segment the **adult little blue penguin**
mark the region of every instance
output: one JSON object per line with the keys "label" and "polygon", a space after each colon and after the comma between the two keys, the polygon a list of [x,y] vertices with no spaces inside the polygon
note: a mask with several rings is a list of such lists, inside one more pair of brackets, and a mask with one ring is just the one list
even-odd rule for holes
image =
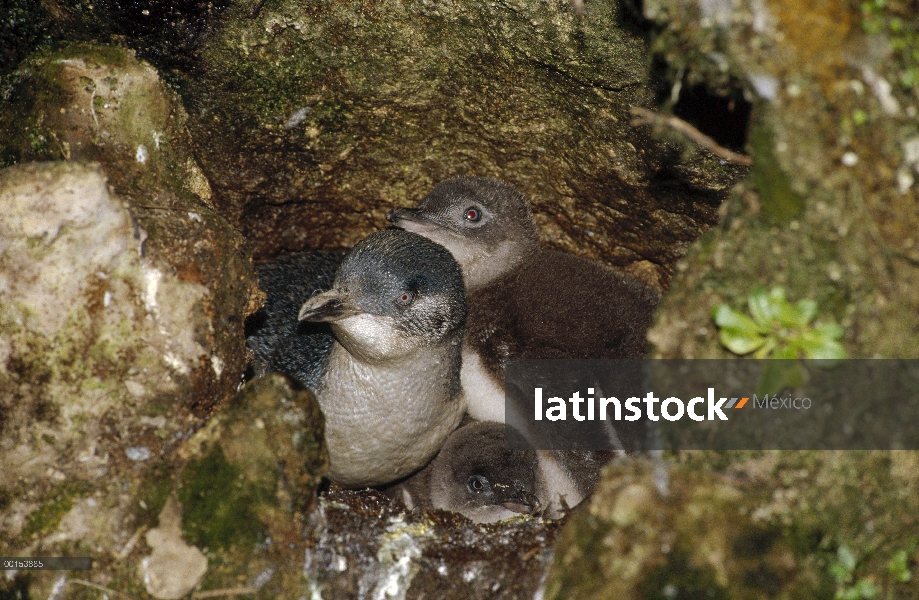
{"label": "adult little blue penguin", "polygon": [[382,485],[404,477],[426,464],[435,455],[449,434],[458,426],[466,408],[460,389],[459,373],[463,326],[466,314],[463,280],[459,266],[446,249],[414,233],[393,229],[374,233],[359,243],[342,259],[330,288],[310,296],[328,282],[328,272],[337,259],[329,254],[287,259],[260,270],[260,283],[269,295],[260,317],[255,320],[249,340],[258,372],[282,371],[315,390],[325,418],[326,440],[330,455],[330,480],[348,487]]}
{"label": "adult little blue penguin", "polygon": [[469,413],[474,419],[504,421],[504,365],[509,358],[641,358],[645,351],[645,335],[660,295],[646,286],[599,263],[551,249],[541,244],[528,202],[514,187],[497,179],[461,176],[440,183],[413,209],[395,209],[387,217],[397,226],[420,234],[446,247],[456,257],[465,278],[469,311],[463,351],[462,386],[469,403]]}
{"label": "adult little blue penguin", "polygon": [[408,479],[386,490],[388,496],[401,499],[408,508],[433,508],[457,512],[478,523],[490,523],[520,514],[534,514],[542,508],[537,493],[539,487],[537,454],[531,450],[509,450],[504,442],[505,426],[492,422],[470,422],[452,433],[434,460],[421,471]]}

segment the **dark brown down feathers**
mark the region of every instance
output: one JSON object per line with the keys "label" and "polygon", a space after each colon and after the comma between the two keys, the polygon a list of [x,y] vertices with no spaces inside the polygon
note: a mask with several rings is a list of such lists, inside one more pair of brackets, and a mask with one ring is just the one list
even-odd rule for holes
{"label": "dark brown down feathers", "polygon": [[570,359],[579,358],[642,358],[645,353],[645,334],[660,295],[641,283],[620,275],[598,263],[541,246],[513,272],[469,295],[466,342],[482,356],[484,364],[495,377],[503,378],[503,366],[508,358]]}

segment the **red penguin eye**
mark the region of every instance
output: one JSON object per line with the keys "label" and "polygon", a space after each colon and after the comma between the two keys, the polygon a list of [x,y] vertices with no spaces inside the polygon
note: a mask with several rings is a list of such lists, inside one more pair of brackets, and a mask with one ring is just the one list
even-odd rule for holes
{"label": "red penguin eye", "polygon": [[481,218],[481,214],[479,210],[473,207],[469,207],[471,208],[467,208],[464,214],[464,218],[469,221],[473,222],[477,222]]}
{"label": "red penguin eye", "polygon": [[410,291],[406,291],[399,295],[396,299],[396,303],[402,306],[406,306],[410,304],[415,298],[415,294]]}
{"label": "red penguin eye", "polygon": [[488,480],[484,477],[477,475],[473,475],[468,478],[467,483],[467,488],[471,491],[476,493],[484,491],[489,485]]}

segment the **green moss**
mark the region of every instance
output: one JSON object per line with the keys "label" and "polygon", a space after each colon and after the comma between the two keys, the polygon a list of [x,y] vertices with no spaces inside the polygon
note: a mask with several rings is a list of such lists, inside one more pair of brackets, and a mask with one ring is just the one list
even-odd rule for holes
{"label": "green moss", "polygon": [[873,36],[884,35],[893,54],[894,61],[887,61],[886,68],[894,71],[895,77],[906,92],[914,91],[919,83],[919,20],[916,16],[915,8],[907,3],[888,2],[888,0],[869,0],[861,3],[862,27],[866,33]]}
{"label": "green moss", "polygon": [[182,483],[177,492],[183,508],[184,537],[191,543],[201,548],[223,549],[228,550],[234,547],[250,548],[266,538],[267,533],[253,507],[261,500],[267,500],[271,496],[244,480],[240,469],[228,462],[222,450],[215,444],[203,459],[190,462],[181,475]]}
{"label": "green moss", "polygon": [[668,554],[668,561],[649,571],[639,587],[642,593],[641,597],[650,600],[695,600],[699,599],[712,600],[734,600],[728,591],[718,584],[714,569],[710,566],[700,568],[691,564],[685,551],[676,550]]}
{"label": "green moss", "polygon": [[139,522],[152,526],[156,524],[159,515],[172,489],[173,482],[172,475],[167,465],[161,464],[153,468],[151,472],[146,476],[140,486],[135,514]]}
{"label": "green moss", "polygon": [[28,516],[22,530],[21,536],[25,538],[35,535],[42,535],[53,531],[59,524],[61,520],[73,507],[76,498],[89,493],[91,487],[85,482],[78,482],[61,491],[56,497],[47,501]]}
{"label": "green moss", "polygon": [[[61,64],[52,64],[33,58],[26,61],[17,72],[6,79],[5,102],[0,103],[0,153],[5,167],[25,159],[34,160],[47,160],[60,158],[59,150],[54,143],[53,132],[42,126],[43,110],[49,106],[67,106],[68,97],[62,88],[59,79],[62,68]],[[45,56],[45,52],[37,56]]]}
{"label": "green moss", "polygon": [[754,186],[760,197],[762,205],[761,215],[766,222],[772,225],[786,225],[795,219],[800,218],[804,210],[804,199],[792,189],[791,180],[781,167],[773,149],[773,142],[771,133],[765,126],[759,125],[751,128],[750,145],[756,160],[751,175]]}

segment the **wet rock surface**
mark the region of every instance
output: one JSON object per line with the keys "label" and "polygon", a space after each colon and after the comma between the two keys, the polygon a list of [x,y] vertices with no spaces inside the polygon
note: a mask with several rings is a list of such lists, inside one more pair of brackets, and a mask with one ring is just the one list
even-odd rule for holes
{"label": "wet rock surface", "polygon": [[[3,554],[92,556],[94,568],[89,572],[11,571],[3,583],[5,592],[25,590],[23,597],[47,597],[67,588],[69,597],[97,596],[99,592],[163,599],[185,597],[196,589],[236,591],[242,594],[261,593],[263,597],[297,597],[304,583],[301,574],[304,549],[303,526],[315,502],[315,490],[327,466],[327,454],[322,439],[322,417],[312,392],[296,389],[283,376],[274,375],[251,383],[202,428],[154,459],[127,469],[110,464],[104,478],[86,481],[64,500],[58,499],[40,507],[25,519],[27,528],[41,516],[41,528],[15,532],[20,500],[3,509]],[[70,476],[67,483],[73,490],[75,478]]]}
{"label": "wet rock surface", "polygon": [[[218,414],[181,449],[182,466],[170,482],[170,495],[181,507],[181,540],[203,551],[210,564],[200,580],[202,590],[216,590],[243,587],[264,597],[298,597],[303,584],[301,569],[305,546],[302,534],[307,517],[315,504],[316,489],[328,468],[328,455],[323,439],[323,418],[314,394],[299,388],[285,377],[275,374],[248,383],[223,413]],[[148,592],[157,597],[153,590],[148,585]]]}

